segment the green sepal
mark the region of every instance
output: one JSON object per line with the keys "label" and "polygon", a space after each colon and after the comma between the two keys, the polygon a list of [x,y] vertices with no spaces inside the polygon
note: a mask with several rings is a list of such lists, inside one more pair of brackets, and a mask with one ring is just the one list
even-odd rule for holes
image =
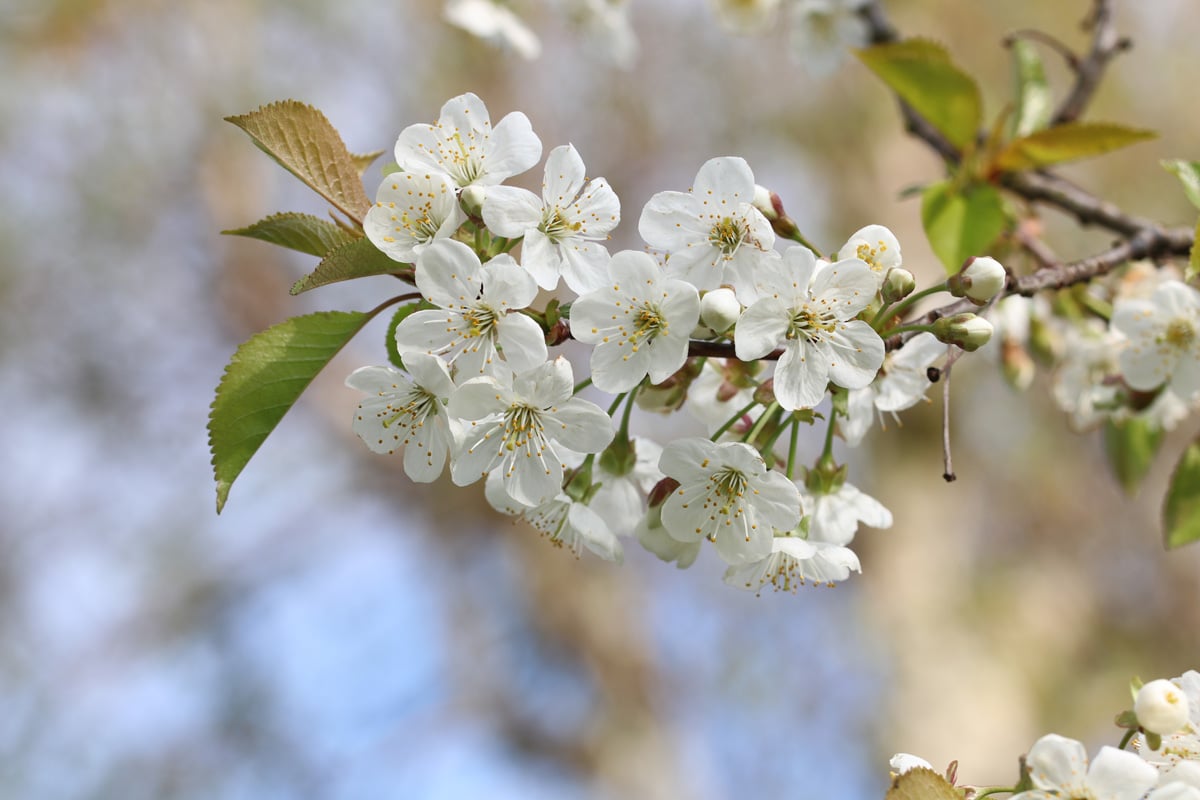
{"label": "green sepal", "polygon": [[1086,122],[1069,122],[1029,134],[1010,141],[995,157],[992,165],[995,170],[1005,172],[1035,169],[1085,158],[1097,156],[1156,137],[1156,132],[1108,123]]}
{"label": "green sepal", "polygon": [[1173,548],[1196,541],[1200,538],[1200,440],[1196,440],[1189,445],[1178,462],[1171,477],[1164,504],[1164,536],[1166,547]]}
{"label": "green sepal", "polygon": [[563,492],[574,501],[586,504],[598,489],[600,484],[593,484],[592,477],[592,460],[589,458],[579,467],[571,472],[563,488]]}
{"label": "green sepal", "polygon": [[282,212],[267,217],[247,227],[222,231],[224,235],[234,235],[252,238],[322,258],[339,247],[356,240],[358,236],[350,231],[328,220],[309,214],[294,212]]}
{"label": "green sepal", "polygon": [[963,790],[955,787],[944,777],[926,767],[916,767],[894,778],[884,800],[963,800],[964,795]]}
{"label": "green sepal", "polygon": [[1023,137],[1046,127],[1053,115],[1053,98],[1039,51],[1033,43],[1025,39],[1017,39],[1010,45],[1013,58],[1016,100],[1011,131],[1013,137]]}
{"label": "green sepal", "polygon": [[1001,196],[995,188],[987,184],[970,184],[959,190],[951,179],[928,186],[922,197],[922,223],[932,249],[941,261],[949,275],[957,273],[967,258],[984,254],[1008,225],[1008,216]]}
{"label": "green sepal", "polygon": [[1138,729],[1139,723],[1136,714],[1133,710],[1129,709],[1122,712],[1116,716],[1114,722],[1117,727],[1128,729]]}
{"label": "green sepal", "polygon": [[208,428],[217,493],[217,512],[222,510],[232,484],[249,460],[318,373],[377,312],[331,312],[315,313],[290,319],[253,336],[238,348],[225,370],[211,406]]}
{"label": "green sepal", "polygon": [[1156,751],[1160,750],[1162,743],[1162,738],[1160,734],[1154,733],[1147,731],[1142,731],[1145,738],[1146,747],[1151,751]]}
{"label": "green sepal", "polygon": [[635,468],[637,459],[636,444],[630,437],[618,435],[599,456],[598,461],[600,467],[609,474],[619,477],[629,474]]}
{"label": "green sepal", "polygon": [[1111,469],[1127,494],[1134,495],[1151,466],[1163,438],[1163,431],[1141,417],[1132,417],[1121,421],[1107,420],[1104,429],[1105,450]]}
{"label": "green sepal", "polygon": [[1159,162],[1163,168],[1175,175],[1179,180],[1189,201],[1196,207],[1200,209],[1200,162],[1175,159],[1167,159]]}
{"label": "green sepal", "polygon": [[400,369],[406,369],[398,349],[395,335],[396,330],[403,320],[416,311],[420,309],[424,301],[414,301],[414,302],[400,306],[393,315],[387,331],[385,345],[390,363]]}
{"label": "green sepal", "polygon": [[963,149],[974,143],[982,118],[982,104],[979,86],[973,78],[951,62],[948,52],[941,44],[925,39],[913,38],[900,41],[881,44],[856,51],[858,58],[904,101],[936,128],[957,148]]}
{"label": "green sepal", "polygon": [[343,245],[325,256],[313,272],[297,281],[291,288],[290,293],[296,295],[315,288],[337,282],[358,278],[389,274],[399,275],[410,281],[414,270],[411,265],[392,260],[366,238],[360,238]]}
{"label": "green sepal", "polygon": [[[1137,696],[1144,684],[1140,677],[1135,675],[1130,680],[1129,686],[1132,700],[1136,703]],[[1135,721],[1136,719],[1136,713],[1135,715]]]}

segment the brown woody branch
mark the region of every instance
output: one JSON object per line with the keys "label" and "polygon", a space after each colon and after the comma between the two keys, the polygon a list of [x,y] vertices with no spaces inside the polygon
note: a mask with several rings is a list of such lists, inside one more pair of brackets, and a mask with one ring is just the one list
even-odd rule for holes
{"label": "brown woody branch", "polygon": [[1116,54],[1130,47],[1130,41],[1117,35],[1114,17],[1114,0],[1095,0],[1092,10],[1084,25],[1092,30],[1092,40],[1089,52],[1075,62],[1075,81],[1067,96],[1062,102],[1052,118],[1053,125],[1076,120],[1081,116],[1094,95],[1109,63]]}

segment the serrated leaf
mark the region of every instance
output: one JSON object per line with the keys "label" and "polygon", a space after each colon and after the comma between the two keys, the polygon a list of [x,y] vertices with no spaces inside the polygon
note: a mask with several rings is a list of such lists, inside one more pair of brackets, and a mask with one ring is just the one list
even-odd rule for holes
{"label": "serrated leaf", "polygon": [[224,372],[211,407],[208,428],[212,461],[217,487],[217,512],[222,511],[232,484],[252,456],[313,379],[330,360],[377,312],[334,312],[315,313],[290,319],[253,336],[238,348]]}
{"label": "serrated leaf", "polygon": [[341,211],[360,223],[371,204],[365,193],[359,171],[339,134],[322,112],[306,104],[290,100],[270,104],[243,115],[227,117],[228,121],[245,131],[257,146]]}
{"label": "serrated leaf", "polygon": [[1134,495],[1152,464],[1162,439],[1162,431],[1141,418],[1135,417],[1118,422],[1110,420],[1105,424],[1104,435],[1105,451],[1111,468],[1127,494]]}
{"label": "serrated leaf", "polygon": [[888,791],[885,800],[963,800],[963,793],[947,781],[944,777],[925,767],[917,767],[896,777]]}
{"label": "serrated leaf", "polygon": [[996,156],[992,167],[999,171],[1016,171],[1034,169],[1104,154],[1157,136],[1156,132],[1108,123],[1069,122],[1015,139],[1007,144]]}
{"label": "serrated leaf", "polygon": [[400,306],[396,311],[391,320],[387,331],[385,344],[389,360],[396,368],[406,369],[398,349],[395,337],[396,330],[401,322],[407,317],[419,309],[422,304],[420,300]]}
{"label": "serrated leaf", "polygon": [[1039,51],[1033,43],[1025,39],[1017,39],[1010,45],[1013,58],[1015,82],[1015,109],[1013,118],[1012,136],[1023,137],[1046,127],[1053,115],[1053,98]]}
{"label": "serrated leaf", "polygon": [[922,196],[922,222],[932,249],[943,263],[949,275],[956,273],[967,258],[984,254],[1007,225],[1007,217],[1001,197],[994,187],[986,184],[972,184],[958,191],[950,180],[928,186]]}
{"label": "serrated leaf", "polygon": [[386,152],[384,149],[362,154],[351,154],[351,160],[357,170],[358,170],[360,177],[364,175],[367,169],[382,155]]}
{"label": "serrated leaf", "polygon": [[314,288],[332,283],[358,278],[387,274],[403,273],[406,269],[411,271],[411,266],[391,259],[374,246],[368,239],[360,238],[341,246],[324,257],[313,272],[296,282],[290,291],[293,296]]}
{"label": "serrated leaf", "polygon": [[294,212],[284,212],[272,215],[244,228],[221,231],[223,234],[248,237],[319,257],[324,257],[335,249],[359,238],[330,221],[309,214]]}
{"label": "serrated leaf", "polygon": [[1169,549],[1200,540],[1200,440],[1196,440],[1186,449],[1175,468],[1165,497],[1163,518],[1165,544]]}
{"label": "serrated leaf", "polygon": [[974,141],[982,119],[982,105],[979,87],[973,78],[952,63],[945,48],[934,42],[922,39],[908,39],[903,41],[880,44],[857,51],[858,58],[902,99],[943,134],[953,144],[961,149]]}
{"label": "serrated leaf", "polygon": [[1200,208],[1200,162],[1174,159],[1160,161],[1161,165],[1168,171],[1176,175],[1180,181],[1189,200],[1195,207]]}

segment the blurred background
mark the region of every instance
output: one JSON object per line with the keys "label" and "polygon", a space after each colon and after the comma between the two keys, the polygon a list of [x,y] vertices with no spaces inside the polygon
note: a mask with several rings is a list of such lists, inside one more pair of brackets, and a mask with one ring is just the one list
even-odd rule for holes
{"label": "blurred background", "polygon": [[[892,530],[859,532],[863,574],[837,588],[759,597],[724,586],[713,552],[682,573],[629,543],[623,568],[559,550],[486,508],[479,488],[414,487],[391,458],[372,456],[349,432],[356,397],[341,382],[357,365],[383,363],[385,322],[367,329],[315,383],[247,467],[218,518],[204,427],[212,392],[234,347],[254,332],[311,309],[369,309],[392,287],[383,278],[332,286],[292,299],[286,289],[314,260],[218,233],[285,209],[324,215],[324,205],[221,119],[287,97],[322,108],[355,152],[390,148],[405,125],[433,121],[447,97],[474,90],[493,113],[526,112],[547,148],[572,141],[595,176],[607,176],[625,204],[613,248],[637,247],[636,218],[652,192],[686,188],[706,158],[743,155],[815,242],[832,250],[865,223],[884,223],[899,235],[908,268],[931,279],[940,272],[919,230],[919,204],[900,190],[941,177],[938,161],[902,133],[892,99],[853,62],[819,82],[795,69],[785,31],[736,38],[695,0],[634,0],[630,19],[641,50],[626,69],[561,17],[515,2],[544,42],[541,59],[527,62],[444,24],[437,0],[205,0],[0,0],[0,359],[0,796],[18,798],[573,798],[882,797],[891,752],[912,751],[974,783],[1012,783],[1018,757],[1044,732],[1115,744],[1111,715],[1129,704],[1126,683],[1200,668],[1200,547],[1164,553],[1156,520],[1170,466],[1198,426],[1175,432],[1139,496],[1125,497],[1107,472],[1097,435],[1074,435],[1048,400],[1046,374],[1024,396],[1006,387],[986,354],[960,362],[954,395],[957,484],[941,481],[939,396],[853,454],[852,480],[895,512]],[[1200,22],[1189,0],[1120,4],[1120,28],[1136,41],[1099,93],[1091,116],[1158,129],[1161,139],[1069,170],[1080,182],[1135,212],[1186,225],[1195,215],[1157,158],[1199,158],[1200,107],[1192,101]],[[900,30],[938,38],[984,83],[990,114],[1002,108],[1010,80],[1004,33],[1039,26],[1082,48],[1085,2],[897,0],[888,7]],[[1047,214],[1048,239],[1063,256],[1085,255],[1109,241]],[[515,182],[537,185],[540,166]]]}

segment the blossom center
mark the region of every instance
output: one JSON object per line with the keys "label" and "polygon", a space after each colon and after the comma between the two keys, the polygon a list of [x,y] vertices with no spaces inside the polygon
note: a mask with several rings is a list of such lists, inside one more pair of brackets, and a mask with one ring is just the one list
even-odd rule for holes
{"label": "blossom center", "polygon": [[1190,319],[1176,318],[1170,322],[1165,331],[1164,338],[1165,343],[1177,349],[1185,349],[1191,346],[1196,336],[1195,328]]}
{"label": "blossom center", "polygon": [[879,240],[875,249],[866,243],[859,244],[856,249],[856,256],[870,267],[875,272],[880,272],[883,268],[881,262],[882,255],[888,250],[887,244],[883,240]]}
{"label": "blossom center", "polygon": [[734,467],[725,467],[713,473],[710,477],[712,495],[718,506],[717,513],[727,515],[733,510],[735,517],[741,514],[740,506],[748,484],[745,474]]}
{"label": "blossom center", "polygon": [[793,311],[789,321],[786,336],[787,340],[803,339],[810,341],[820,341],[828,334],[836,330],[837,320],[833,314],[824,309],[815,309],[806,302],[802,307]]}
{"label": "blossom center", "polygon": [[429,208],[427,205],[419,216],[410,215],[407,211],[403,212],[400,219],[401,225],[411,233],[413,239],[422,243],[432,241],[435,237],[439,227],[429,214]]}
{"label": "blossom center", "polygon": [[468,185],[474,181],[483,173],[482,158],[474,141],[474,136],[468,135],[465,139],[461,132],[456,129],[452,136],[447,140],[447,144],[451,145],[442,160],[459,185],[464,186]]}
{"label": "blossom center", "polygon": [[503,447],[509,451],[522,450],[536,451],[539,455],[543,452],[546,440],[540,410],[524,403],[519,403],[511,406],[505,413]]}
{"label": "blossom center", "polygon": [[477,338],[489,335],[494,328],[497,321],[497,312],[489,306],[484,304],[479,304],[463,312],[463,319],[467,329],[466,334],[467,338]]}
{"label": "blossom center", "polygon": [[572,222],[565,217],[561,209],[555,208],[546,210],[540,229],[552,243],[557,243],[578,233],[582,227],[582,221]]}
{"label": "blossom center", "polygon": [[389,406],[389,410],[396,411],[393,415],[382,422],[382,426],[386,429],[403,419],[407,420],[406,425],[412,428],[420,427],[426,418],[439,412],[439,401],[437,397],[421,387],[414,387],[404,399],[404,404],[400,406]]}
{"label": "blossom center", "polygon": [[726,215],[710,229],[709,240],[710,244],[727,256],[732,256],[744,242],[748,234],[746,227],[742,222]]}

